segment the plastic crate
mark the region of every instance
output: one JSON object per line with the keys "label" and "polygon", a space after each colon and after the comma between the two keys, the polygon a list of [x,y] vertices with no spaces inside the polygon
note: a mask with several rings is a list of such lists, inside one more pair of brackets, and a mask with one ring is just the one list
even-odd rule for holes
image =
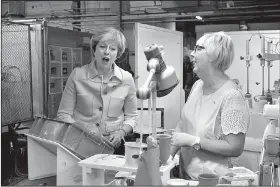
{"label": "plastic crate", "polygon": [[228,169],[235,175],[231,176],[224,176],[220,177],[220,184],[230,184],[234,186],[238,185],[247,186],[258,186],[258,175],[252,171],[244,167],[235,167]]}
{"label": "plastic crate", "polygon": [[39,137],[56,142],[61,142],[66,131],[69,125],[69,124],[62,122],[50,120],[46,120],[39,134]]}
{"label": "plastic crate", "polygon": [[72,152],[80,158],[83,159],[90,157],[96,154],[112,154],[114,153],[114,149],[112,145],[109,145],[108,139],[107,141],[105,137],[101,136],[103,135],[91,134],[86,132],[86,128],[82,129],[79,128],[72,124],[68,127],[68,128],[62,140],[61,144]]}

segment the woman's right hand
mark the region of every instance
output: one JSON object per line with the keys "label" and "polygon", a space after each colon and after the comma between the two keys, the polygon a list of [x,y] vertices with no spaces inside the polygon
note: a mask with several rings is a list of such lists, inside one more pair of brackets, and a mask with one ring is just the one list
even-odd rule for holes
{"label": "woman's right hand", "polygon": [[109,137],[109,139],[114,146],[116,148],[117,148],[121,145],[122,137],[124,137],[123,131],[117,131],[112,133],[111,133]]}
{"label": "woman's right hand", "polygon": [[188,133],[174,132],[172,134],[171,145],[176,146],[182,147],[183,146],[189,146],[191,147],[196,143],[197,137],[189,134]]}
{"label": "woman's right hand", "polygon": [[171,154],[168,160],[170,160],[174,161],[176,166],[179,165],[179,155],[177,154],[173,157]]}
{"label": "woman's right hand", "polygon": [[173,161],[175,161],[176,165],[179,165],[180,156],[177,154],[173,157]]}

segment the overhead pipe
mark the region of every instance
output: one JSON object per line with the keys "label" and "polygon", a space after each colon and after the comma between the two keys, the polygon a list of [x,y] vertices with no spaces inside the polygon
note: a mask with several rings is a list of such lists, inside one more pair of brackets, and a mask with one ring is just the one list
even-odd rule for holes
{"label": "overhead pipe", "polygon": [[[215,21],[230,20],[234,20],[238,19],[234,16],[230,17],[217,18],[219,19],[215,18],[206,18],[202,20],[194,19],[184,19],[168,21],[162,20],[162,21],[160,20],[156,21],[150,20],[152,21],[145,21],[141,20],[141,23],[162,23],[179,22],[202,22]],[[262,17],[260,16],[243,16],[239,19],[256,19]],[[266,16],[269,18],[280,18],[280,15],[272,15],[270,16]],[[127,22],[128,21],[122,23],[125,24],[133,24],[137,21],[133,21]]]}
{"label": "overhead pipe", "polygon": [[[146,20],[141,20],[142,23],[166,23],[179,22],[183,22],[187,21],[196,22],[215,21],[224,20],[235,20],[237,19],[236,16],[232,16],[230,17],[214,18],[212,17],[203,19],[205,20],[192,19],[194,18],[189,19],[171,20],[150,20],[144,21]],[[262,17],[260,16],[262,15],[256,16],[257,15],[254,15],[250,16],[243,16],[240,18],[245,19],[254,19]],[[66,20],[69,22],[73,21],[90,22],[94,22],[97,20]],[[265,17],[269,18],[280,18],[280,14],[278,15],[269,15]],[[52,20],[54,21],[48,21],[51,23],[65,23],[65,19],[63,22],[62,20],[58,21]],[[122,23],[125,24],[130,24],[135,23],[135,21],[127,22],[128,21]],[[115,21],[113,20],[106,20],[109,21]],[[103,19],[102,21],[104,21]]]}
{"label": "overhead pipe", "polygon": [[[200,12],[186,13],[182,15],[180,15],[177,13],[162,14],[146,15],[130,15],[122,16],[123,21],[129,20],[146,19],[166,18],[183,18],[199,16],[226,16],[233,15],[235,16],[240,14],[244,14],[249,15],[247,14],[272,13],[280,13],[280,10],[263,10],[258,9],[251,11],[237,10],[231,11],[233,10],[225,11],[226,10],[221,11],[217,10],[218,11],[206,11]],[[276,6],[280,6],[279,4]]]}
{"label": "overhead pipe", "polygon": [[[243,6],[238,7],[238,6],[226,8],[219,8],[217,9],[222,11],[226,10],[231,10],[242,9],[246,9],[261,8],[266,8],[273,7],[274,9],[275,5],[275,4],[271,5],[272,4],[268,5],[257,5]],[[276,4],[277,5],[279,6],[279,4]]]}
{"label": "overhead pipe", "polygon": [[42,18],[38,17],[40,18],[36,17],[27,17],[24,19],[44,19],[44,18],[49,20],[50,19],[62,19],[81,17],[95,17],[110,16],[119,16],[118,13],[114,14],[111,14],[115,12],[110,12],[110,14],[106,13],[108,14],[88,14],[82,15],[84,14],[78,15],[70,15],[62,16],[58,16],[52,15],[54,16],[40,17]]}
{"label": "overhead pipe", "polygon": [[262,2],[264,1],[260,1],[256,2],[258,1],[248,3],[241,1],[242,3],[234,1],[233,5],[234,6],[225,8],[224,5],[222,8],[221,5],[220,6],[218,2],[218,7],[216,8],[220,9],[224,9],[239,8],[248,8],[257,7],[261,6],[265,8],[266,7],[271,7],[272,5],[279,4],[279,1],[270,2],[268,1]]}
{"label": "overhead pipe", "polygon": [[[218,16],[235,16],[234,18],[235,18],[241,14],[239,10],[231,11],[233,10],[227,11],[222,10],[224,11],[205,11],[201,12],[187,13],[183,15],[181,15],[178,13],[172,13],[144,15],[130,15],[120,16],[122,21],[122,23],[135,23],[136,20],[141,19],[151,19],[178,18],[191,18],[191,19],[183,20],[165,21],[150,21],[153,22],[171,22],[190,21],[198,21],[200,20],[192,19],[194,17],[196,16],[200,16],[204,17],[204,21],[211,20],[211,18],[207,18],[207,16],[211,17]],[[111,17],[119,17],[118,15],[106,14],[101,15],[101,14],[95,15],[97,14],[89,14],[85,15],[77,15],[57,16],[51,16],[43,18],[36,18],[37,20],[41,19],[45,19],[49,21],[49,20],[74,18],[81,17],[79,18],[90,17],[99,17],[106,16],[106,18]],[[266,13],[280,13],[280,10],[264,10],[256,9],[258,10],[250,11],[244,11],[243,9],[244,14],[248,15],[249,14],[257,14],[261,13],[261,15],[260,16]],[[99,20],[102,21],[106,21],[103,19]],[[270,5],[274,7],[276,6],[274,5]],[[242,18],[246,18],[243,15]],[[86,23],[85,19],[80,21],[85,21]],[[133,22],[127,22],[129,21],[135,21]],[[149,21],[145,21],[146,23]],[[229,17],[225,18],[228,19]],[[276,5],[279,6],[279,4]],[[237,7],[240,8],[242,7]],[[91,20],[94,21],[96,20]]]}
{"label": "overhead pipe", "polygon": [[71,22],[72,21],[81,21],[88,22],[103,21],[116,21],[118,17],[116,15],[116,17],[108,19],[109,18],[103,19],[78,19],[80,20],[76,19],[78,20],[74,19],[70,19],[64,20],[66,19],[62,20],[49,20],[49,22],[63,23],[67,21]]}
{"label": "overhead pipe", "polygon": [[270,1],[254,1],[256,0],[252,1],[245,1],[241,0],[243,1],[236,1],[232,2],[234,3],[234,6],[238,7],[238,6],[242,7],[241,6],[258,5],[262,5],[273,4],[279,3],[279,2],[278,0]]}
{"label": "overhead pipe", "polygon": [[[133,20],[142,19],[171,18],[183,18],[199,16],[221,16],[238,15],[243,13],[247,15],[248,14],[269,13],[280,13],[280,10],[260,10],[260,8],[264,8],[263,6],[259,6],[256,10],[250,11],[238,10],[243,8],[241,7],[237,7],[237,11],[235,8],[235,10],[229,9],[231,10],[224,9],[213,11],[206,11],[189,13],[185,13],[184,15],[177,13],[165,13],[155,14],[135,15],[127,15],[121,16],[122,21]],[[73,18],[80,17],[98,17],[107,16],[105,17],[113,16],[111,17],[119,16],[117,11],[113,13],[113,15],[111,11],[110,14],[106,13],[96,14],[76,15],[56,16],[51,16],[39,18],[38,17],[35,19],[44,19],[44,18],[48,20],[61,19]],[[269,7],[273,7],[274,8],[278,6],[280,6],[280,4],[277,4],[273,5],[269,5]],[[25,17],[28,19],[32,19],[34,17]]]}
{"label": "overhead pipe", "polygon": [[[217,17],[219,18],[215,17],[207,17],[205,18],[204,16],[203,20],[206,21],[213,21],[226,20],[233,19],[231,20],[246,19],[250,19],[263,18],[263,16],[261,15],[254,15],[244,16],[240,16],[240,18],[238,17],[239,15],[235,16],[231,16]],[[280,14],[276,15],[266,15],[265,18],[280,18]]]}
{"label": "overhead pipe", "polygon": [[[145,21],[141,20],[142,23],[163,23],[182,22],[201,22],[227,20],[235,20],[237,19],[236,16],[229,16],[227,17],[218,17],[220,18],[214,17],[204,17],[204,20],[200,20],[192,18],[188,19],[172,20],[147,20]],[[94,19],[93,21],[92,19],[86,20],[88,19],[72,20],[68,19],[67,22],[69,23],[77,21],[80,22],[86,22],[105,21],[115,21],[114,19],[110,20],[98,19],[99,20]],[[8,21],[10,20],[3,20],[6,21],[10,22],[14,22],[16,21],[18,23],[22,22],[26,23],[26,22],[30,23],[33,22],[40,21],[39,19],[35,20],[14,20]],[[253,15],[251,16],[243,16],[239,19],[254,19],[262,17],[260,16],[262,15],[256,16],[258,15]],[[55,23],[59,24],[60,23],[65,23],[65,20],[49,20],[48,22],[52,23],[56,24]],[[267,15],[266,18],[280,18],[280,14],[278,15]],[[123,22],[121,23],[123,24],[132,24],[136,22],[132,20],[133,21],[127,22],[129,21]]]}
{"label": "overhead pipe", "polygon": [[[48,22],[50,23],[58,25],[60,27],[66,27],[64,26],[68,27],[72,27],[78,29],[82,29],[90,31],[94,31],[95,32],[99,30],[100,29],[93,29],[81,26],[83,24],[78,24],[74,26],[75,25],[71,25],[71,23],[67,23],[61,24],[63,23]],[[108,25],[106,23],[104,24],[97,24],[100,25]]]}
{"label": "overhead pipe", "polygon": [[57,24],[59,27],[63,27],[67,26],[68,27],[72,27],[78,29],[83,29],[88,31],[92,31],[95,32],[99,30],[97,28],[96,30],[84,27],[80,26],[69,25],[69,23],[63,24],[58,23],[54,23],[52,24]]}

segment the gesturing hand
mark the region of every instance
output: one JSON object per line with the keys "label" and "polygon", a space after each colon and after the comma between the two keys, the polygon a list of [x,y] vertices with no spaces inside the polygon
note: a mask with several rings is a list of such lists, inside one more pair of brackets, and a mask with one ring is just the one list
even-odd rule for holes
{"label": "gesturing hand", "polygon": [[196,142],[197,137],[189,134],[187,133],[173,132],[172,134],[171,145],[176,146],[182,147],[183,146],[193,146]]}
{"label": "gesturing hand", "polygon": [[109,139],[114,146],[116,148],[120,146],[121,145],[121,141],[123,136],[122,131],[116,131],[118,132],[114,132],[110,134]]}

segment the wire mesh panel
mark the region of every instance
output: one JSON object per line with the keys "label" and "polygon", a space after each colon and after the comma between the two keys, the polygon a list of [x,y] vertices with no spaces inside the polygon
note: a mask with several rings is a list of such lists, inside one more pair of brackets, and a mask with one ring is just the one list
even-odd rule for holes
{"label": "wire mesh panel", "polygon": [[1,126],[15,123],[27,120],[32,118],[32,103],[31,80],[31,70],[30,51],[30,47],[29,26],[11,23],[2,23],[2,40],[1,47],[2,51],[1,56],[2,60],[1,67]]}

